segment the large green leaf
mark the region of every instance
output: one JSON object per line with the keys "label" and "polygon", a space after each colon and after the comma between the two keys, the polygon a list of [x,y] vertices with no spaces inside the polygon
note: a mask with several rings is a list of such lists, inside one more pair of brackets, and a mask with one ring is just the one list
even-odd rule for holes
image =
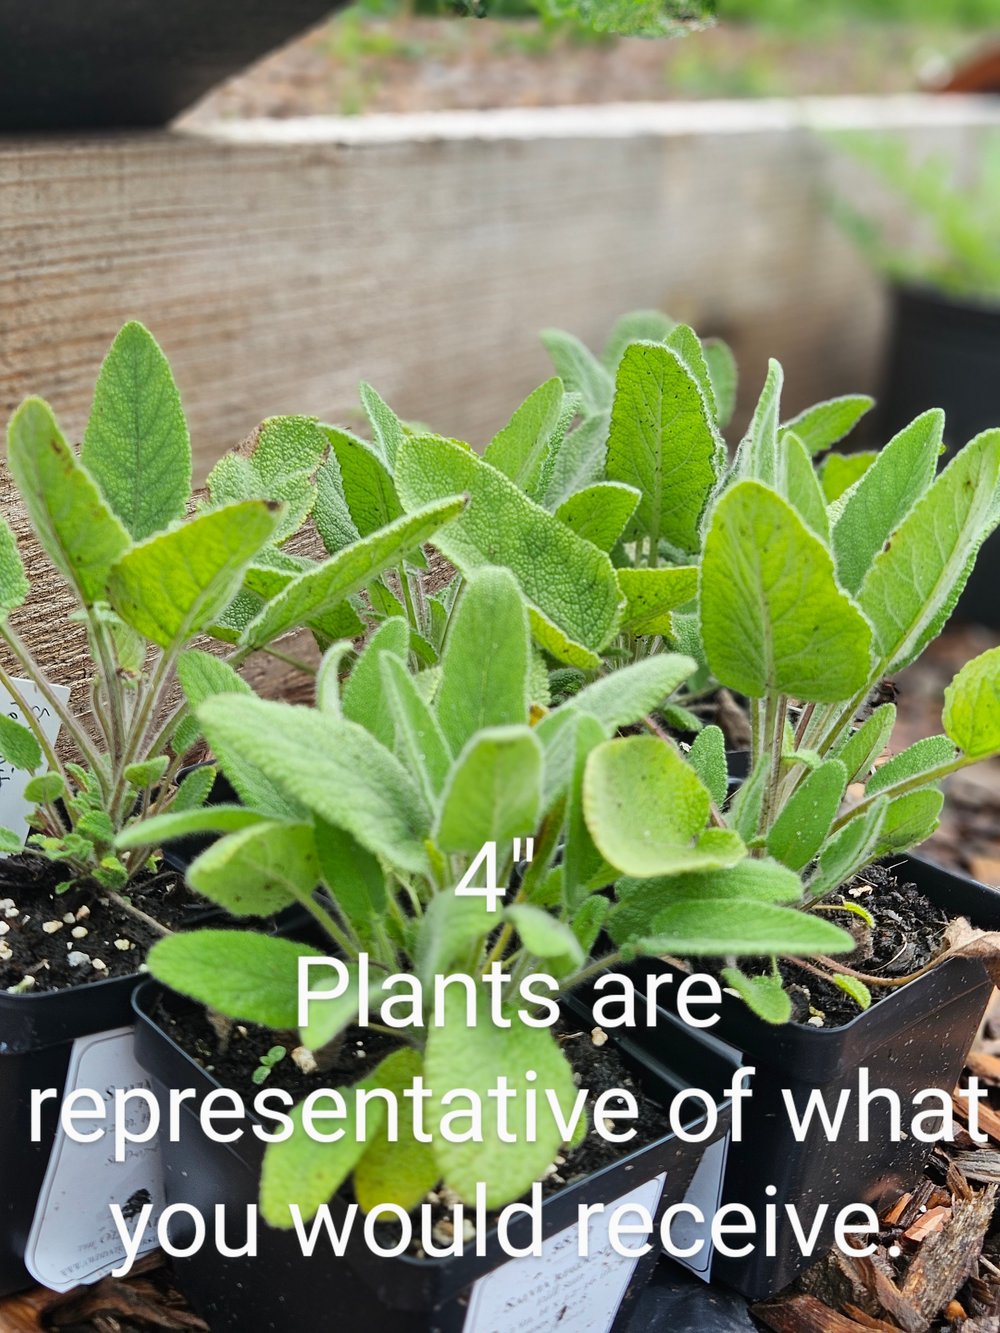
{"label": "large green leaf", "polygon": [[268,418],[240,449],[225,454],[211,471],[206,483],[213,506],[251,499],[281,501],[286,507],[273,541],[280,544],[297,531],[313,509],[317,492],[313,478],[326,452],[327,437],[313,418],[298,416]]}
{"label": "large green leaf", "polygon": [[138,322],[126,323],[113,341],[99,373],[81,452],[82,461],[97,483],[109,505],[136,541],[141,541],[184,516],[191,489],[192,459],[188,430],[179,394],[167,359],[151,334]]}
{"label": "large green leaf", "polygon": [[373,581],[386,569],[398,564],[407,553],[420,546],[438,531],[439,527],[461,511],[463,503],[461,496],[451,495],[418,509],[338,552],[322,564],[293,579],[243,630],[242,640],[247,646],[263,647],[290,630],[311,622],[338,605]]}
{"label": "large green leaf", "polygon": [[572,419],[572,406],[567,407],[566,396],[561,380],[554,377],[536,389],[516,411],[508,424],[495,436],[484,452],[485,460],[501,471],[534,499],[540,499],[539,489],[545,461],[550,449],[561,444]]}
{"label": "large green leaf", "polygon": [[[391,1202],[408,1211],[420,1204],[429,1190],[436,1184],[440,1174],[432,1145],[415,1139],[412,1116],[402,1115],[399,1119],[396,1137],[390,1141],[387,1124],[383,1124],[375,1134],[368,1136],[364,1153],[354,1169],[353,1186],[355,1197],[364,1212]],[[423,1073],[423,1057],[415,1050],[405,1047],[394,1052],[381,1062],[378,1069],[379,1087],[397,1096],[399,1106],[406,1106],[405,1092],[410,1090],[416,1077]]]}
{"label": "large green leaf", "polygon": [[598,719],[609,736],[620,728],[633,724],[662,705],[673,691],[696,670],[696,665],[690,657],[674,653],[660,653],[600,677],[579,691],[572,700],[573,707]]}
{"label": "large green leaf", "polygon": [[348,432],[327,426],[326,432],[339,467],[342,489],[351,519],[359,535],[364,537],[398,519],[403,511],[388,466],[376,448]]}
{"label": "large green leaf", "polygon": [[874,405],[874,400],[866,395],[847,395],[821,402],[808,408],[783,424],[782,429],[794,432],[803,442],[810,454],[814,455],[830,448],[844,438]]}
{"label": "large green leaf", "polygon": [[474,736],[456,760],[449,774],[442,796],[435,834],[436,843],[443,851],[475,854],[488,840],[507,845],[514,837],[531,835],[540,816],[542,771],[542,746],[530,728],[523,726],[487,728]]}
{"label": "large green leaf", "polygon": [[606,469],[608,478],[632,485],[642,493],[632,529],[651,541],[655,553],[662,539],[684,552],[698,549],[699,527],[704,509],[717,480],[716,463],[719,440],[708,404],[695,378],[676,352],[660,343],[632,343],[626,350],[619,365],[609,438]]}
{"label": "large green leaf", "polygon": [[983,653],[965,665],[945,690],[943,724],[950,739],[971,759],[983,758],[1000,751],[1000,646]]}
{"label": "large green leaf", "polygon": [[777,954],[803,956],[852,952],[856,946],[852,937],[843,929],[815,915],[766,903],[725,900],[709,902],[694,898],[673,903],[653,919],[648,937],[629,941],[629,952],[654,955],[709,956],[730,954],[743,957]]}
{"label": "large green leaf", "polygon": [[623,568],[618,571],[619,582],[627,601],[621,627],[634,635],[671,634],[672,628],[671,612],[694,598],[698,587],[698,568],[694,566],[669,566],[655,569],[645,568]]}
{"label": "large green leaf", "polygon": [[105,598],[109,573],[112,566],[131,545],[127,531],[108,506],[98,486],[65,441],[46,402],[30,397],[14,412],[8,431],[8,463],[37,537],[55,567],[74,586],[82,602],[88,606]]}
{"label": "large green leaf", "polygon": [[735,411],[738,382],[738,370],[736,360],[728,344],[716,337],[703,340],[702,347],[712,384],[713,394],[716,404],[717,423],[720,429],[725,429],[729,424]]}
{"label": "large green leaf", "polygon": [[831,554],[783,498],[757,481],[742,481],[733,486],[716,505],[706,540],[701,575],[701,620],[705,648],[711,668],[720,682],[754,698],[773,692],[817,702],[836,702],[853,696],[869,679],[871,627],[836,582]]}
{"label": "large green leaf", "polygon": [[621,537],[639,502],[639,493],[635,488],[616,482],[595,482],[568,497],[555,511],[557,517],[579,536],[606,551],[611,551]]}
{"label": "large green leaf", "polygon": [[402,870],[426,870],[425,840],[429,832],[429,816],[416,786],[397,759],[361,727],[317,710],[249,697],[222,694],[206,701],[197,711],[205,735],[228,775],[228,756],[265,768],[271,780],[295,801],[322,818],[350,832],[369,851],[384,856]]}
{"label": "large green leaf", "polygon": [[944,413],[934,410],[923,414],[885,446],[845,498],[833,531],[833,546],[839,580],[844,588],[852,594],[858,591],[876,555],[902,522],[930,484],[936,468],[944,426]]}
{"label": "large green leaf", "polygon": [[285,824],[268,821],[258,823],[217,840],[197,857],[188,868],[187,881],[192,888],[233,915],[268,917],[312,894],[319,880],[319,867],[311,826],[306,824]]}
{"label": "large green leaf", "polygon": [[541,483],[543,505],[547,510],[554,511],[585,488],[601,483],[603,479],[610,419],[610,395],[607,410],[583,420],[566,437],[562,444],[547,455]]}
{"label": "large green leaf", "polygon": [[708,821],[710,806],[709,792],[673,746],[652,736],[636,736],[608,741],[590,753],[584,780],[583,799],[587,824],[596,846],[610,863],[630,876],[647,877],[669,872],[680,849],[689,849]]}
{"label": "large green leaf", "polygon": [[344,485],[338,460],[335,452],[331,450],[316,474],[316,499],[313,511],[314,524],[328,553],[333,554],[357,541],[361,535],[352,517],[344,491]]}
{"label": "large green leaf", "polygon": [[[480,989],[476,1027],[465,1026],[465,995],[450,987],[445,995],[444,1025],[429,1030],[425,1056],[425,1079],[433,1094],[429,1100],[427,1120],[435,1135],[434,1150],[445,1184],[466,1201],[475,1201],[477,1182],[484,1182],[486,1205],[493,1209],[521,1196],[544,1171],[565,1140],[542,1092],[550,1088],[565,1116],[572,1112],[577,1092],[571,1068],[549,1029],[528,1027],[514,1015],[509,1028],[497,1026],[491,1019],[487,994]],[[483,1141],[451,1142],[439,1132],[455,1102],[448,1094],[465,1089],[475,1094],[482,1105]],[[502,1075],[514,1094],[505,1099],[508,1132],[515,1142],[503,1142],[499,1135],[498,1100],[488,1094]],[[537,1091],[537,1121],[530,1134],[526,1093],[529,1086]],[[534,1070],[537,1079],[529,1085],[525,1077],[526,1070]]]}
{"label": "large green leaf", "polygon": [[809,773],[784,805],[767,835],[767,850],[779,861],[793,870],[802,870],[820,851],[836,816],[847,785],[847,774],[843,763],[836,759],[831,759]]}
{"label": "large green leaf", "polygon": [[943,627],[967,579],[980,546],[1000,519],[1000,429],[984,432],[960,450],[896,530],[875,559],[861,587],[858,601],[874,627],[876,648],[882,671],[896,672],[912,662]]}
{"label": "large green leaf", "polygon": [[207,929],[169,935],[155,944],[147,958],[151,973],[164,984],[229,1017],[260,1024],[277,1031],[296,1029],[298,1020],[298,970],[300,957],[322,957],[319,951],[298,943],[250,931]]}
{"label": "large green leaf", "polygon": [[528,720],[531,652],[529,625],[525,604],[513,574],[505,568],[486,567],[472,572],[452,614],[441,662],[441,674],[435,700],[435,712],[443,733],[455,755],[482,728],[524,723]]}
{"label": "large green leaf", "polygon": [[400,448],[395,477],[402,501],[409,510],[447,494],[466,493],[471,498],[466,510],[436,534],[434,544],[466,575],[486,564],[507,566],[514,575],[528,603],[533,632],[540,645],[561,660],[585,667],[597,666],[598,655],[617,627],[620,594],[613,566],[606,554],[577,536],[552,515],[528,499],[507,477],[460,445],[436,436],[409,437]]}
{"label": "large green leaf", "polygon": [[254,499],[209,511],[133,547],[113,566],[108,579],[108,598],[122,619],[147,638],[167,649],[181,644],[213,622],[240,589],[244,572],[253,555],[271,540],[281,520],[280,505]]}

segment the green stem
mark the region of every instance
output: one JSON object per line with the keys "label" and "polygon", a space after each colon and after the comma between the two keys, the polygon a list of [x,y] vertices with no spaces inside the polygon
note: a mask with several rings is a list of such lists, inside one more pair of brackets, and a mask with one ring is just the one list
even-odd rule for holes
{"label": "green stem", "polygon": [[620,951],[606,955],[588,964],[561,984],[558,993],[563,993],[576,988],[595,976],[622,961],[622,955]]}

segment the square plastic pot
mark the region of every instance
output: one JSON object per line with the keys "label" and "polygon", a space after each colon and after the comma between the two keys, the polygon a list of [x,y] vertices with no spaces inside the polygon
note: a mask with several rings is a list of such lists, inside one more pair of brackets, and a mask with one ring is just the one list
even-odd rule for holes
{"label": "square plastic pot", "polygon": [[[769,1204],[779,1208],[776,1253],[768,1256],[762,1246],[745,1258],[729,1258],[706,1247],[691,1268],[707,1281],[720,1279],[755,1300],[781,1290],[833,1243],[833,1221],[841,1207],[864,1202],[879,1211],[914,1183],[934,1148],[911,1137],[893,1141],[887,1101],[877,1098],[871,1105],[869,1142],[859,1141],[858,1070],[867,1067],[870,1088],[892,1088],[902,1100],[904,1132],[913,1113],[912,1096],[926,1087],[952,1091],[993,989],[980,961],[955,958],[899,988],[843,1026],[827,1029],[795,1024],[766,1025],[734,996],[724,995],[718,1024],[708,1030],[683,1026],[670,1005],[673,988],[661,988],[657,1025],[642,1036],[652,1052],[661,1057],[692,1041],[703,1049],[706,1059],[724,1057],[755,1069],[752,1098],[744,1103],[742,1140],[707,1153],[695,1185],[701,1200],[747,1205],[758,1222],[758,1235]],[[982,928],[1000,929],[1000,893],[920,859],[903,857],[893,863],[934,903]],[[814,1117],[802,1142],[795,1139],[781,1093],[786,1088],[800,1113],[817,1089],[832,1111],[842,1090],[853,1092],[837,1140],[831,1143]],[[794,1203],[808,1225],[821,1203],[830,1206],[812,1257],[803,1255],[782,1208]],[[647,958],[634,965],[637,984],[642,986],[665,965]]]}
{"label": "square plastic pot", "polygon": [[47,0],[0,0],[0,131],[63,130],[164,125],[216,85],[344,5],[346,0],[221,0],[201,3],[197,0]]}
{"label": "square plastic pot", "polygon": [[[141,977],[137,975],[105,980],[50,993],[11,995],[0,990],[0,1296],[26,1287],[34,1281],[24,1266],[25,1247],[52,1146],[73,1043],[76,1039],[133,1023],[131,996]],[[31,1142],[31,1090],[58,1087],[60,1097],[41,1103],[39,1142]]]}
{"label": "square plastic pot", "polygon": [[[195,1254],[173,1260],[177,1285],[215,1333],[278,1333],[325,1327],[333,1320],[345,1330],[374,1326],[382,1333],[475,1333],[562,1327],[594,1333],[622,1330],[657,1261],[657,1246],[633,1263],[594,1249],[588,1258],[577,1258],[576,1226],[580,1204],[624,1202],[631,1195],[642,1196],[657,1222],[668,1204],[683,1199],[707,1145],[725,1139],[731,1106],[722,1100],[733,1068],[727,1055],[700,1052],[696,1086],[719,1093],[715,1131],[694,1144],[670,1134],[547,1198],[542,1209],[545,1259],[511,1259],[499,1246],[495,1231],[489,1234],[483,1257],[468,1253],[445,1259],[377,1256],[355,1232],[341,1258],[328,1251],[304,1258],[294,1233],[274,1230],[260,1223],[257,1257],[223,1258],[209,1239]],[[246,1206],[256,1204],[264,1145],[249,1134],[231,1144],[216,1144],[201,1134],[196,1107],[219,1084],[165,1033],[155,1018],[166,991],[149,982],[135,994],[137,1055],[161,1099],[173,1088],[196,1089],[196,1100],[183,1102],[179,1140],[162,1142],[167,1204],[188,1204],[208,1219],[221,1203],[236,1229],[242,1227]],[[618,1042],[622,1055],[648,1093],[666,1100],[688,1085],[689,1074],[668,1060],[648,1060],[631,1041]],[[170,1240],[180,1248],[191,1241],[190,1219],[182,1217]],[[339,1196],[330,1202],[332,1219],[339,1227],[347,1206]],[[510,1228],[512,1243],[525,1244],[526,1231]],[[506,1314],[497,1315],[498,1303],[512,1302]],[[170,1005],[186,1003],[168,996]]]}

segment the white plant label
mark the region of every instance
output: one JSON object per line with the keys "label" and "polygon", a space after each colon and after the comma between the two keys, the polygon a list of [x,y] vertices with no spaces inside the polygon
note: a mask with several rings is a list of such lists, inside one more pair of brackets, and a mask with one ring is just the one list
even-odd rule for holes
{"label": "white plant label", "polygon": [[[32,775],[24,770],[17,769],[0,759],[0,824],[21,836],[23,845],[29,832],[26,820],[34,807],[24,799],[24,791]],[[34,682],[15,678],[14,683],[40,724],[42,731],[51,745],[55,745],[60,727],[59,719]],[[4,690],[0,687],[0,708],[10,718],[26,726],[26,720],[21,710]],[[55,684],[48,686],[61,704],[65,704],[71,695],[69,687]]]}
{"label": "white plant label", "polygon": [[[154,1207],[137,1253],[141,1255],[157,1247],[156,1222],[165,1204],[161,1160],[156,1140],[131,1144],[124,1162],[114,1161],[114,1090],[150,1086],[148,1078],[134,1057],[132,1026],[100,1032],[74,1041],[63,1098],[77,1088],[100,1090],[109,1110],[99,1139],[81,1144],[67,1137],[60,1126],[57,1131],[26,1248],[25,1265],[34,1278],[44,1286],[60,1292],[97,1280],[121,1265],[126,1255],[110,1210],[111,1203],[120,1205],[126,1223],[131,1226],[145,1203]],[[139,1105],[129,1111],[129,1130],[139,1135],[148,1125],[149,1107]]]}
{"label": "white plant label", "polygon": [[[588,1254],[580,1255],[579,1226],[574,1224],[544,1240],[541,1255],[510,1259],[474,1285],[462,1333],[536,1333],[540,1329],[559,1329],[560,1333],[608,1333],[641,1256],[619,1255],[611,1246],[608,1233],[609,1218],[621,1205],[642,1205],[654,1218],[666,1176],[664,1172],[607,1205],[604,1211],[588,1219]],[[640,1248],[650,1237],[621,1237],[622,1248]]]}

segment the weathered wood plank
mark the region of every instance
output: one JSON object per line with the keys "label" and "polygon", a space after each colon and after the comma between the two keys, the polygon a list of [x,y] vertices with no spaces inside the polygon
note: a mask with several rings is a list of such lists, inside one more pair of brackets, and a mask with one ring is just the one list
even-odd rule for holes
{"label": "weathered wood plank", "polygon": [[268,413],[297,410],[345,419],[355,410],[357,379],[367,376],[402,410],[448,432],[484,442],[548,368],[535,331],[556,323],[598,343],[621,310],[656,303],[734,341],[746,371],[744,398],[760,382],[768,353],[785,359],[792,407],[819,393],[870,386],[875,379],[882,304],[864,266],[824,213],[833,150],[803,125],[803,118],[830,127],[870,124],[963,154],[986,123],[1000,123],[987,99],[850,99],[797,104],[776,102],[616,107],[219,125],[198,135],[153,133],[71,139],[8,139],[0,143],[0,411],[5,417],[26,392],[41,392],[56,405],[72,434],[80,434],[100,356],[121,321],[135,315],[151,325],[174,362],[192,423],[200,470]]}

